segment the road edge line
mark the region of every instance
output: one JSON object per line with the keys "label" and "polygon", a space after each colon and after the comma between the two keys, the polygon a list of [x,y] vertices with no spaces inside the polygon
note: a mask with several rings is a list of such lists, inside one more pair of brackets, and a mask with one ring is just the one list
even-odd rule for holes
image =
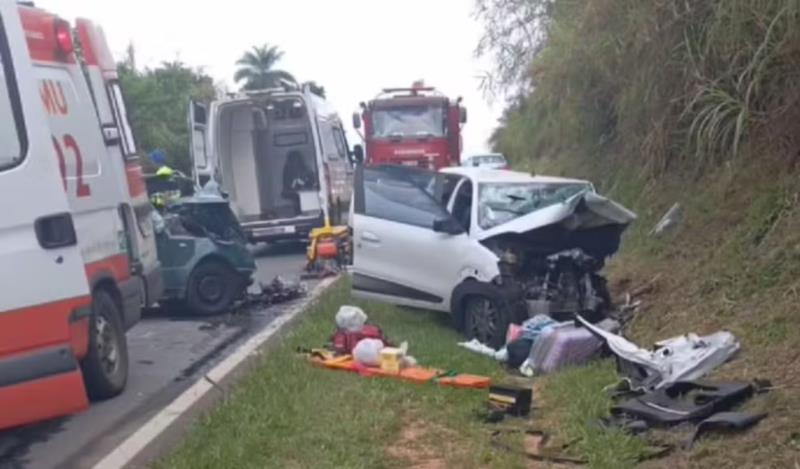
{"label": "road edge line", "polygon": [[338,277],[324,279],[312,289],[304,302],[293,307],[270,323],[261,331],[249,339],[206,373],[198,377],[194,384],[177,397],[99,461],[93,465],[93,469],[110,469],[123,468],[129,464],[177,420],[197,403],[210,391],[214,389],[214,383],[222,382],[226,377],[249,358],[257,354],[264,343],[307,309],[324,292],[340,278]]}

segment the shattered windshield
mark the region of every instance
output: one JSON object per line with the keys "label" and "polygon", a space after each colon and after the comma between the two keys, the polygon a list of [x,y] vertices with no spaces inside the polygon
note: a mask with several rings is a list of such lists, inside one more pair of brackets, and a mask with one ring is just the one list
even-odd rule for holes
{"label": "shattered windshield", "polygon": [[374,138],[409,137],[443,137],[445,133],[445,114],[443,105],[417,105],[415,106],[404,106],[391,109],[377,109],[372,112],[373,128],[373,134]]}
{"label": "shattered windshield", "polygon": [[546,207],[560,203],[579,193],[590,190],[592,185],[586,183],[481,183],[479,187],[478,216],[481,229],[489,229]]}

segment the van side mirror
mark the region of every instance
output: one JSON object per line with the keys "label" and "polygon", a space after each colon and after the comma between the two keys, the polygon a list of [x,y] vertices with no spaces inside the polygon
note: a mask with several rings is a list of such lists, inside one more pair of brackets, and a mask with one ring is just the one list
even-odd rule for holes
{"label": "van side mirror", "polygon": [[361,125],[361,117],[359,113],[358,112],[354,112],[352,116],[352,123],[354,128],[356,129],[360,129]]}
{"label": "van side mirror", "polygon": [[364,161],[364,152],[363,147],[359,144],[355,144],[353,148],[353,154],[354,160],[356,164],[362,164]]}
{"label": "van side mirror", "polygon": [[433,225],[433,231],[439,233],[444,233],[450,235],[457,235],[461,234],[465,232],[463,228],[453,217],[443,218],[434,220]]}
{"label": "van side mirror", "polygon": [[459,120],[461,124],[463,124],[467,122],[467,109],[463,107],[459,107]]}

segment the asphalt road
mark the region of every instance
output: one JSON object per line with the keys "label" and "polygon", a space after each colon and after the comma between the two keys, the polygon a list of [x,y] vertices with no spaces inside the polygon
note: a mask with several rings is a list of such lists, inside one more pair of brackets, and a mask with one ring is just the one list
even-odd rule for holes
{"label": "asphalt road", "polygon": [[[187,388],[207,370],[222,359],[239,344],[262,329],[283,312],[289,304],[282,304],[263,309],[208,319],[172,315],[167,312],[153,311],[127,333],[130,361],[129,379],[125,392],[116,398],[95,404],[87,411],[71,417],[0,433],[0,468],[32,468],[36,469],[90,467]],[[299,277],[304,261],[304,251],[302,245],[276,245],[256,249],[259,282],[268,283],[278,275],[290,279]],[[307,282],[310,289],[314,282]]]}

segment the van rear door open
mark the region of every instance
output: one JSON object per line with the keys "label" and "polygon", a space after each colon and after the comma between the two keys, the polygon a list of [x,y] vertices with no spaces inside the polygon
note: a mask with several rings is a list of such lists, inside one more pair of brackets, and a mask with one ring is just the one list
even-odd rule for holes
{"label": "van rear door open", "polygon": [[15,0],[0,0],[0,215],[0,285],[4,286],[0,303],[0,429],[77,412],[89,406],[77,358],[86,354],[90,299],[84,264],[79,250],[65,191],[65,175],[49,131]]}

